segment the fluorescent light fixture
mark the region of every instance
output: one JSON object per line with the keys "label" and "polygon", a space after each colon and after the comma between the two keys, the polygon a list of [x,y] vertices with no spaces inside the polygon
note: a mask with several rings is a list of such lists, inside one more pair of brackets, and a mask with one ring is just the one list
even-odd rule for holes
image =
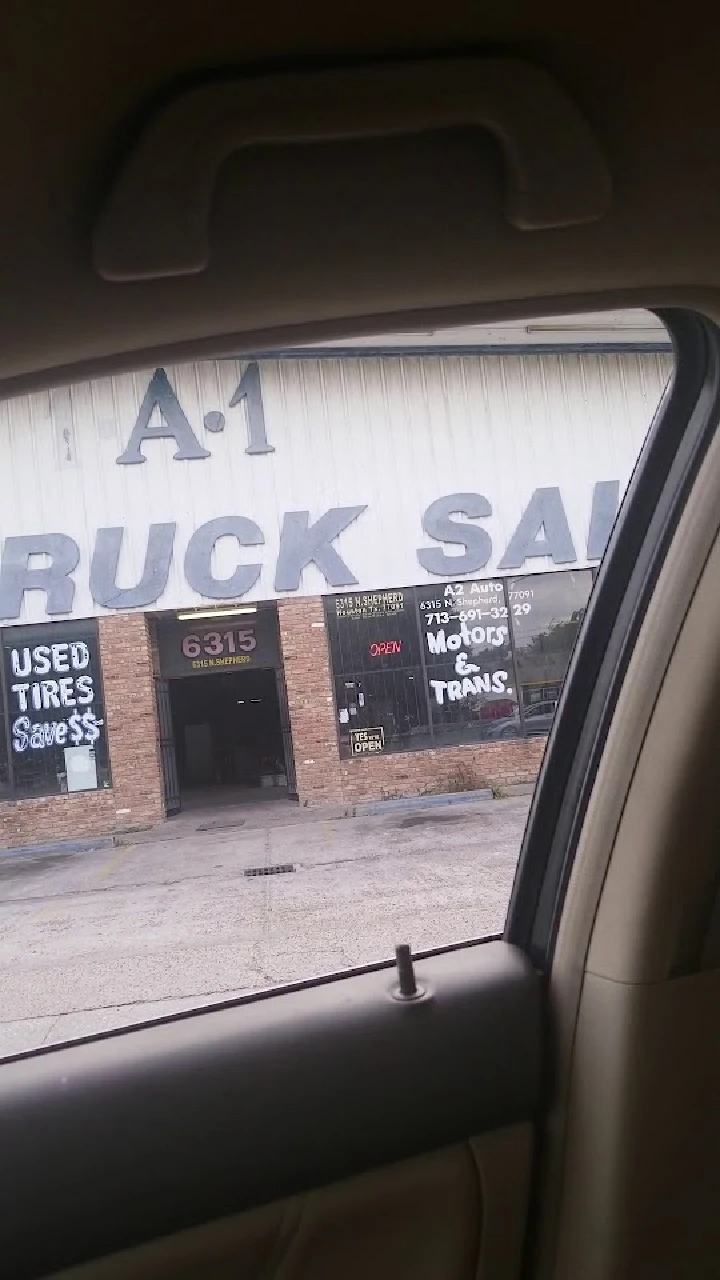
{"label": "fluorescent light fixture", "polygon": [[253,605],[247,605],[203,611],[191,611],[177,612],[176,619],[180,621],[189,621],[230,617],[257,613],[257,606]]}

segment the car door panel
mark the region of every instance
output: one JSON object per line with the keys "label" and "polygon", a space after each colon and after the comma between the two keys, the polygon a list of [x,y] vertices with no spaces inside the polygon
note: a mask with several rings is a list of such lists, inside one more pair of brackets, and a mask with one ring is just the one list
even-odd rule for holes
{"label": "car door panel", "polygon": [[[446,1259],[449,1275],[464,1275],[465,1258],[478,1256],[482,1207],[478,1165],[466,1144],[474,1137],[533,1124],[540,1101],[543,1035],[541,981],[521,953],[501,942],[486,942],[430,956],[416,962],[419,1000],[397,1000],[395,970],[387,966],[274,994],[6,1062],[0,1075],[0,1122],[5,1167],[14,1169],[6,1188],[0,1245],[7,1275],[27,1279],[101,1257],[185,1229],[365,1175],[370,1181],[327,1193],[346,1206],[337,1222],[353,1222],[374,1175],[390,1183],[389,1202],[397,1198],[398,1239],[408,1242],[402,1274],[415,1274],[416,1202],[456,1200],[465,1227]],[[286,1274],[268,1261],[265,1242],[276,1239],[277,1210],[248,1221],[248,1272],[258,1257],[267,1275]],[[526,1154],[495,1198],[495,1214],[526,1193],[530,1142],[525,1138]],[[334,1250],[334,1226],[312,1245],[314,1227],[306,1249]],[[296,1244],[297,1275],[318,1274],[319,1261],[306,1272],[301,1246]],[[310,1199],[311,1220],[323,1221],[324,1203]],[[282,1220],[303,1218],[297,1200]],[[407,1179],[419,1178],[417,1195],[407,1193]],[[484,1180],[496,1162],[486,1152]],[[436,1229],[443,1233],[444,1209],[436,1215]],[[358,1232],[348,1227],[348,1238],[357,1249]],[[401,1165],[423,1155],[429,1164]]]}
{"label": "car door panel", "polygon": [[331,1280],[341,1274],[346,1280],[412,1275],[415,1280],[484,1280],[509,1280],[518,1274],[532,1149],[532,1126],[528,1124],[497,1131],[476,1140],[342,1181],[332,1186],[175,1235],[62,1273],[62,1280],[120,1280],[128,1275],[140,1280],[168,1280],[179,1275],[186,1280],[221,1280],[239,1275],[251,1280],[272,1276],[282,1280]]}

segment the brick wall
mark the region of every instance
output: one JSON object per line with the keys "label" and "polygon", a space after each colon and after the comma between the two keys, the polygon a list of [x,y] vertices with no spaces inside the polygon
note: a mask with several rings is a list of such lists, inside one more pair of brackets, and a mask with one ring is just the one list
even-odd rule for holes
{"label": "brick wall", "polygon": [[0,847],[86,837],[151,824],[164,816],[163,788],[153,679],[151,649],[146,618],[138,614],[109,616],[99,619],[99,637],[112,782],[110,790],[58,795],[0,803]]}
{"label": "brick wall", "polygon": [[116,815],[120,826],[141,825],[164,817],[164,792],[159,742],[159,732],[153,674],[153,665],[148,619],[142,614],[105,616],[99,620],[101,655]]}
{"label": "brick wall", "polygon": [[509,740],[340,761],[327,639],[322,602],[319,598],[281,600],[278,605],[282,655],[284,662],[294,746],[300,803],[355,802],[421,794],[428,791],[454,790],[461,775],[474,787],[509,785],[535,781],[543,756],[546,739]]}
{"label": "brick wall", "polygon": [[342,799],[342,786],[327,642],[322,601],[317,598],[287,599],[278,601],[278,613],[281,649],[284,666],[300,803],[318,803]]}
{"label": "brick wall", "polygon": [[343,800],[356,802],[419,795],[429,792],[438,793],[462,789],[478,789],[488,786],[501,788],[508,785],[534,782],[542,762],[546,739],[538,737],[525,740],[521,739],[384,755],[341,762],[341,788]]}
{"label": "brick wall", "polygon": [[[295,756],[300,803],[357,802],[453,789],[461,773],[472,786],[534,781],[542,759],[544,739],[488,743],[340,761],[328,648],[321,599],[296,599],[278,601],[279,627]],[[112,780],[109,790],[0,802],[0,847],[91,837],[149,825],[165,817],[162,772],[153,677],[154,620],[138,614],[101,617],[99,635]]]}

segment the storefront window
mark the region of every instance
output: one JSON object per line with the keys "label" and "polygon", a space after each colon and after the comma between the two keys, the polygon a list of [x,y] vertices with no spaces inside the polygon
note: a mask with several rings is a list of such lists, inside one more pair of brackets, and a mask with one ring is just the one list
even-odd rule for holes
{"label": "storefront window", "polygon": [[427,693],[435,742],[439,746],[518,735],[517,696],[503,581],[465,580],[416,589],[416,601],[423,638]]}
{"label": "storefront window", "polygon": [[0,732],[0,800],[9,799],[12,789],[11,784],[8,751],[8,737],[4,723]]}
{"label": "storefront window", "polygon": [[592,571],[588,569],[525,576],[508,580],[507,585],[510,619],[520,690],[525,734],[530,735],[548,732],[560,694],[576,637],[586,609],[592,586]]}
{"label": "storefront window", "polygon": [[550,729],[575,639],[592,589],[593,575],[591,569],[531,575],[507,580],[468,580],[325,599],[341,753],[343,758],[393,751],[545,735]]}
{"label": "storefront window", "polygon": [[60,623],[5,630],[2,634],[2,684],[4,723],[0,753],[0,796],[22,798],[109,787],[110,783],[107,737],[96,622]]}
{"label": "storefront window", "polygon": [[421,647],[412,588],[332,597],[326,600],[326,615],[333,672],[340,751],[343,758],[385,751],[411,750],[429,746],[428,710],[421,659]]}

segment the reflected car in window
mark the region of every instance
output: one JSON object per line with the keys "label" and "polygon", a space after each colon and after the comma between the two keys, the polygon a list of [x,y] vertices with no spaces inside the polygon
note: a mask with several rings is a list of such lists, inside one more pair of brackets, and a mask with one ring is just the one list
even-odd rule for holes
{"label": "reflected car in window", "polygon": [[[557,705],[557,701],[545,701],[525,709],[523,716],[525,735],[530,736],[547,735],[550,730]],[[489,731],[488,736],[493,739],[511,738],[521,736],[522,730],[519,714],[517,712],[512,716],[498,721]]]}

